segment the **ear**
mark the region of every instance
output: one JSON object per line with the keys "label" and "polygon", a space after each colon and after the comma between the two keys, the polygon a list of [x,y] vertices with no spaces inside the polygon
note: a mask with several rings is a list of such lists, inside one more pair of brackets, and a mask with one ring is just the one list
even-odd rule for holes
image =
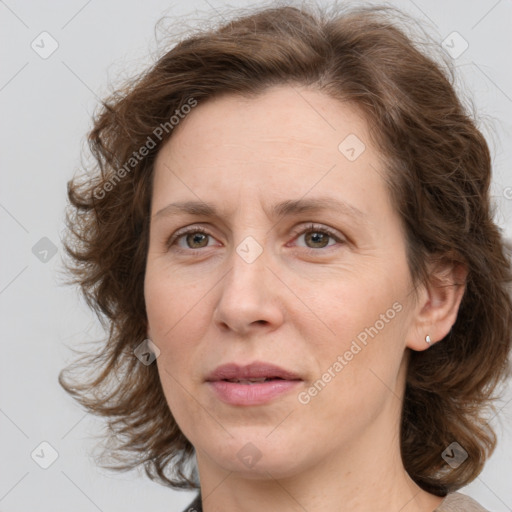
{"label": "ear", "polygon": [[[412,350],[421,351],[427,349],[433,344],[442,340],[450,331],[457,318],[459,308],[466,286],[467,266],[459,262],[446,260],[429,265],[429,281],[419,287],[417,295],[418,299],[414,309],[414,313],[405,344]],[[430,344],[426,342],[427,334],[431,340]]]}

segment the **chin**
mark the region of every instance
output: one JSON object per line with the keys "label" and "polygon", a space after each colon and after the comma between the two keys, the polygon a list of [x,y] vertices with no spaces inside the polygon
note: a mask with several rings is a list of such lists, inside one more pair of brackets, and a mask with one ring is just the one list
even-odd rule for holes
{"label": "chin", "polygon": [[[300,442],[292,443],[289,438],[286,444],[279,438],[274,439],[268,438],[269,428],[263,433],[247,433],[234,439],[224,440],[224,447],[221,440],[213,446],[209,438],[209,446],[204,446],[211,459],[225,471],[233,472],[245,479],[266,480],[270,478],[285,478],[290,477],[303,470],[308,455],[304,451],[306,440]],[[299,453],[301,458],[297,458]]]}

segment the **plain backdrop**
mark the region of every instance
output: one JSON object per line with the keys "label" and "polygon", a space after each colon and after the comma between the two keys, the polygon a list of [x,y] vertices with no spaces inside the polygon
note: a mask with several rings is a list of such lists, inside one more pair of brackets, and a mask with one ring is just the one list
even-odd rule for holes
{"label": "plain backdrop", "polygon": [[[239,1],[228,5],[220,0],[167,1],[163,0],[45,0],[0,0],[0,99],[1,115],[0,160],[1,164],[0,213],[2,240],[2,258],[0,268],[0,301],[2,330],[0,388],[0,512],[89,512],[182,511],[195,493],[174,491],[150,481],[142,472],[114,473],[98,468],[91,457],[104,423],[83,412],[57,383],[58,372],[74,358],[68,347],[103,336],[97,321],[74,288],[61,285],[61,239],[66,198],[66,182],[81,165],[81,153],[94,109],[109,90],[109,83],[117,83],[153,62],[160,32],[154,32],[157,21],[164,16],[179,30],[206,20],[219,20],[229,15],[229,7],[247,7],[261,3]],[[510,63],[512,48],[512,2],[508,0],[397,0],[391,3],[417,18],[438,44],[448,40],[463,90],[473,97],[482,128],[492,149],[494,165],[493,191],[497,220],[510,238],[512,234],[512,73]],[[512,393],[509,388],[492,423],[498,430],[499,446],[479,477],[463,491],[494,512],[512,511]]]}

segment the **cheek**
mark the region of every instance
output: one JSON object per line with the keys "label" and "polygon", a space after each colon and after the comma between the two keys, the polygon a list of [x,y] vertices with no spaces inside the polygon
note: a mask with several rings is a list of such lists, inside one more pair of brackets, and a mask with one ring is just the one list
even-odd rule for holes
{"label": "cheek", "polygon": [[[183,329],[183,325],[187,324],[189,328],[195,324],[191,319],[195,318],[202,308],[201,302],[206,299],[204,290],[191,280],[185,282],[175,277],[168,277],[173,274],[166,269],[161,269],[147,269],[144,287],[146,309],[150,330],[155,342],[159,341],[166,346],[172,343],[177,343],[175,334]],[[174,276],[179,275],[174,272]]]}
{"label": "cheek", "polygon": [[180,429],[188,434],[194,431],[193,425],[204,423],[205,417],[203,408],[192,397],[195,393],[195,386],[200,378],[201,358],[205,357],[199,349],[200,340],[204,337],[206,327],[199,317],[208,297],[192,286],[188,287],[176,286],[176,282],[171,283],[167,280],[157,277],[153,279],[149,275],[145,285],[147,313],[151,340],[158,346],[160,353],[156,362],[164,394],[169,408]]}
{"label": "cheek", "polygon": [[160,354],[156,361],[165,395],[172,410],[179,410],[187,398],[185,390],[190,388],[191,381],[196,382],[200,380],[201,361],[205,359],[205,353],[201,354],[199,346],[206,333],[208,323],[204,313],[210,299],[203,290],[199,289],[193,285],[187,286],[180,286],[175,280],[171,283],[169,279],[165,279],[165,274],[149,273],[145,282],[145,295],[150,337],[160,350]]}
{"label": "cheek", "polygon": [[317,318],[317,322],[304,323],[304,328],[311,330],[318,329],[318,324],[323,324],[325,336],[312,338],[322,342],[322,348],[330,348],[335,351],[349,348],[352,340],[357,339],[363,344],[374,338],[383,339],[390,337],[396,338],[397,328],[405,316],[402,301],[398,300],[403,296],[396,281],[392,282],[383,280],[381,275],[372,275],[369,271],[366,275],[358,274],[347,275],[337,280],[331,279],[328,285],[322,287],[320,292],[313,295],[310,291],[307,299]]}
{"label": "cheek", "polygon": [[305,322],[303,327],[307,330],[313,353],[318,362],[319,373],[313,376],[313,381],[303,397],[303,403],[309,400],[322,416],[326,403],[337,404],[335,409],[344,415],[353,406],[355,415],[358,409],[367,407],[369,412],[375,408],[379,401],[393,389],[397,380],[404,351],[404,334],[408,319],[408,314],[398,285],[398,280],[388,282],[365,278],[351,281],[347,279],[323,289],[315,301],[314,310],[322,312],[320,319],[329,329],[323,328],[324,336],[314,336],[314,326]]}

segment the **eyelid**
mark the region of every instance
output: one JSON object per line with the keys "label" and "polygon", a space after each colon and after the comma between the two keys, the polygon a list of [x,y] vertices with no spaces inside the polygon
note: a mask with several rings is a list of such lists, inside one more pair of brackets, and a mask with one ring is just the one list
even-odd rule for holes
{"label": "eyelid", "polygon": [[[306,225],[301,225],[292,230],[293,242],[301,235],[316,231],[320,232],[324,232],[339,243],[347,243],[346,239],[336,231],[326,226],[310,222]],[[210,237],[215,238],[207,229],[199,225],[191,225],[180,229],[173,234],[167,239],[166,246],[170,249],[181,237],[191,233],[202,233]],[[324,252],[329,247],[333,247],[332,245],[320,248],[315,248],[303,247],[301,248],[315,253]],[[199,249],[185,249],[179,248],[176,250],[191,253],[203,251],[206,247]]]}
{"label": "eyelid", "polygon": [[311,253],[318,254],[327,252],[331,249],[337,245],[347,243],[347,239],[337,231],[329,227],[325,226],[321,224],[314,223],[310,223],[306,226],[302,225],[298,227],[293,231],[294,235],[293,241],[297,240],[301,236],[308,233],[313,232],[322,232],[326,233],[329,237],[334,239],[338,244],[329,245],[321,248],[301,247],[301,249],[305,250]]}
{"label": "eyelid", "polygon": [[[193,225],[191,226],[187,226],[178,230],[169,237],[166,242],[166,246],[170,249],[181,237],[186,235],[190,233],[194,233],[198,232],[214,238],[208,230],[202,226]],[[191,252],[196,251],[201,249],[186,249],[187,252]],[[184,249],[179,248],[180,250]]]}

